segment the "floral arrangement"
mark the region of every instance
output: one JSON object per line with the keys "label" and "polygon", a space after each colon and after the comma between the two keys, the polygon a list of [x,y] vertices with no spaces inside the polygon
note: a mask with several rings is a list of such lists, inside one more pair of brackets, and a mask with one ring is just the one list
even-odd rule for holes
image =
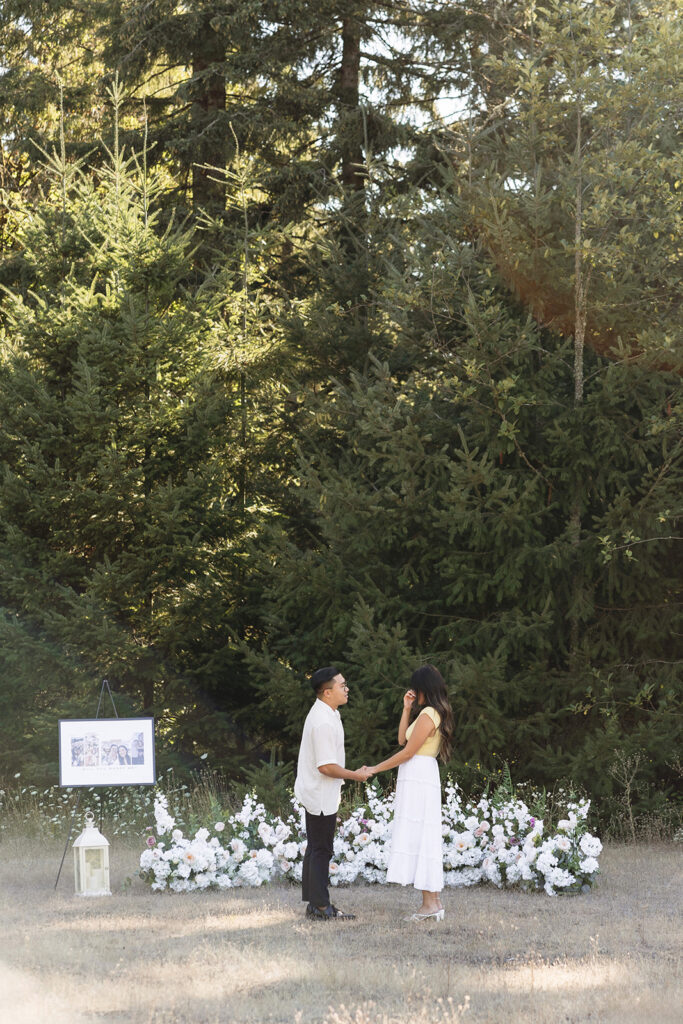
{"label": "floral arrangement", "polygon": [[[589,891],[598,872],[602,842],[587,830],[588,800],[567,801],[566,815],[551,829],[508,789],[466,803],[456,783],[447,782],[442,817],[445,885],[466,886],[487,882],[499,887],[518,887],[525,891],[543,890],[549,895]],[[240,811],[210,828],[200,828],[191,839],[185,836],[171,815],[165,795],[159,792],[155,800],[156,826],[150,826],[140,860],[141,876],[156,890],[183,892],[211,887],[257,886],[278,879],[300,882],[306,844],[303,809],[293,800],[292,814],[284,820],[269,813],[254,793],[246,795]],[[393,795],[384,796],[372,785],[366,787],[365,803],[351,812],[339,825],[334,842],[334,858],[329,867],[332,886],[360,881],[385,883],[393,814]]]}

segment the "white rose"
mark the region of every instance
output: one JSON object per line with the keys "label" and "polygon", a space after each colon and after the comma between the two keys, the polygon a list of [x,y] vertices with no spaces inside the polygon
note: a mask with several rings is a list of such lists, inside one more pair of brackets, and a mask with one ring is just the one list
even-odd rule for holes
{"label": "white rose", "polygon": [[273,830],[269,824],[265,822],[261,822],[258,827],[258,834],[262,841],[266,845],[272,845],[275,838]]}
{"label": "white rose", "polygon": [[238,863],[243,860],[248,849],[242,840],[236,838],[231,841],[230,846],[233,852],[234,858]]}
{"label": "white rose", "polygon": [[259,865],[269,867],[273,865],[273,856],[272,852],[266,849],[259,849],[256,853],[256,860]]}

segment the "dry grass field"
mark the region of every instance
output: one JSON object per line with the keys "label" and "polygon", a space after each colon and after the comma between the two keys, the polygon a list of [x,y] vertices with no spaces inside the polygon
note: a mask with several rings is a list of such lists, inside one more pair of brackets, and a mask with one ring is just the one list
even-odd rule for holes
{"label": "dry grass field", "polygon": [[153,894],[136,878],[137,851],[114,844],[112,851],[112,897],[90,900],[74,897],[70,853],[56,894],[53,887],[62,850],[55,845],[30,855],[26,842],[5,840],[0,847],[0,923],[3,939],[0,955],[0,1021],[4,1024],[119,1024],[212,1024],[216,1022],[281,1022],[285,1024],[414,1024],[582,1022],[677,1022],[681,1020],[681,848],[669,845],[605,848],[600,885],[588,896],[552,899],[484,888],[445,891],[446,921],[416,925],[401,920],[416,902],[412,891],[396,887],[358,886],[334,892],[337,904],[359,915],[354,923],[306,923],[298,890],[283,887],[176,895]]}

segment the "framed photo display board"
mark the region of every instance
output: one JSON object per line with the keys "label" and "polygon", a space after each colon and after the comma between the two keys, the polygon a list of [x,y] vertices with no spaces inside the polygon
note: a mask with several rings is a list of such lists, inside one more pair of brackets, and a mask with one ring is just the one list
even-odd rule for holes
{"label": "framed photo display board", "polygon": [[59,720],[59,745],[60,787],[94,786],[148,785],[155,784],[154,717],[126,719],[122,718],[106,719]]}

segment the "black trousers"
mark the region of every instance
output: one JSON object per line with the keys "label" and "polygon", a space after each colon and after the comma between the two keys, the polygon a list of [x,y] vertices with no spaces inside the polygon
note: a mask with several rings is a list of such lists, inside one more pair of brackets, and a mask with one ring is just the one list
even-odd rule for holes
{"label": "black trousers", "polygon": [[332,858],[334,837],[337,815],[314,815],[306,811],[305,818],[307,837],[307,844],[302,867],[302,899],[315,907],[326,907],[330,902],[328,885],[329,881],[329,863]]}

